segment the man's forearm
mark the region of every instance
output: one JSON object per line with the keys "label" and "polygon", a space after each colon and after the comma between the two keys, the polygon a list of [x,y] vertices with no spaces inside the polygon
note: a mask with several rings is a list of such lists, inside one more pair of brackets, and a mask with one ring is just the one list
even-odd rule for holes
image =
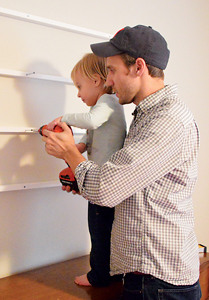
{"label": "man's forearm", "polygon": [[81,162],[86,160],[83,156],[79,151],[76,146],[74,147],[72,147],[65,155],[65,160],[71,168],[74,173],[76,168]]}

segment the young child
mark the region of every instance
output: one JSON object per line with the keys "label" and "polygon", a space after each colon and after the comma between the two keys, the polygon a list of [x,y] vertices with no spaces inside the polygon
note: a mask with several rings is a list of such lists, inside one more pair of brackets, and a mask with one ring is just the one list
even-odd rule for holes
{"label": "young child", "polygon": [[[110,157],[113,153],[122,148],[126,132],[126,124],[124,114],[123,106],[119,104],[117,97],[112,92],[112,87],[105,87],[107,72],[104,58],[98,57],[95,54],[91,53],[85,55],[75,66],[71,73],[71,77],[78,90],[78,96],[91,110],[87,113],[81,113],[67,114],[54,120],[48,124],[48,129],[52,131],[54,127],[59,122],[65,122],[69,125],[88,130],[79,143],[76,145],[81,153],[87,150],[88,159],[94,161],[100,165],[104,164]],[[91,270],[86,274],[75,278],[75,284],[87,286],[107,286],[110,282],[110,277],[109,273],[110,269],[110,243],[112,223],[114,218],[114,208],[102,207],[89,202],[88,207],[88,223],[91,240],[90,262]]]}

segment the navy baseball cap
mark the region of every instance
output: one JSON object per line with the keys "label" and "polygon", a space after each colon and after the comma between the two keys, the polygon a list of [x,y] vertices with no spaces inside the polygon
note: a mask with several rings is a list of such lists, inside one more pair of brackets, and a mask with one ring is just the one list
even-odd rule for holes
{"label": "navy baseball cap", "polygon": [[108,57],[118,55],[124,53],[126,53],[135,59],[139,57],[144,59],[146,63],[150,65],[158,68],[163,70],[166,68],[169,58],[170,52],[167,47],[167,43],[163,36],[158,32],[154,30],[150,26],[138,25],[134,27],[128,26],[118,31],[114,36],[114,37],[107,42],[92,44],[90,46],[92,50],[97,56],[104,57]]}

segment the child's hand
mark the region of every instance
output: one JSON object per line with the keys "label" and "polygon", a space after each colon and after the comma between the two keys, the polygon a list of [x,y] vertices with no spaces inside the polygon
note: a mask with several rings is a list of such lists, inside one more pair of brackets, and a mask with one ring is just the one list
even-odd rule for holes
{"label": "child's hand", "polygon": [[77,145],[76,143],[76,146],[80,153],[84,153],[86,150],[86,144],[82,143],[78,143]]}
{"label": "child's hand", "polygon": [[62,116],[55,119],[47,125],[47,129],[51,131],[53,131],[54,127],[60,122],[61,122],[62,117]]}

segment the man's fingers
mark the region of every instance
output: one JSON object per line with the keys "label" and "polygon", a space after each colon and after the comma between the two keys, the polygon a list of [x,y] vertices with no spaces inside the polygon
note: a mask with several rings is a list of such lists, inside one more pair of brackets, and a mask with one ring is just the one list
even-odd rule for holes
{"label": "man's fingers", "polygon": [[44,136],[47,137],[48,137],[50,133],[51,132],[53,132],[47,129],[44,129],[42,133],[44,138]]}
{"label": "man's fingers", "polygon": [[63,186],[62,184],[62,190],[68,192],[68,193],[71,192],[75,195],[78,194],[80,195],[80,192],[74,191],[76,190],[71,190],[71,187],[69,186]]}

